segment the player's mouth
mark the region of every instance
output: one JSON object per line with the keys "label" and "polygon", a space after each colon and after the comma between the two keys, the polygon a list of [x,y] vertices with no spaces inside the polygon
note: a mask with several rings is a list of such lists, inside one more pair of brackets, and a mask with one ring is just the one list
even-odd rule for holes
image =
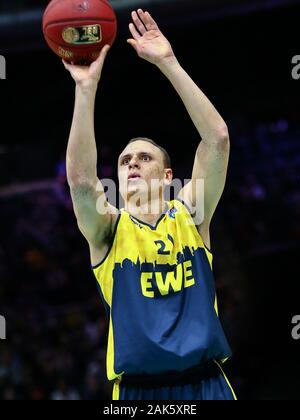
{"label": "player's mouth", "polygon": [[140,174],[136,173],[138,172],[133,172],[135,173],[131,173],[128,177],[128,180],[132,180],[131,181],[140,179],[141,178]]}

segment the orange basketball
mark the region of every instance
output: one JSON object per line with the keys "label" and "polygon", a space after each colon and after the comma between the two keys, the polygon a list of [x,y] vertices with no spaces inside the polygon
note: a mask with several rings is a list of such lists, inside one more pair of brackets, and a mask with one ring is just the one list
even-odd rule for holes
{"label": "orange basketball", "polygon": [[116,37],[117,31],[117,22],[115,13],[108,0],[52,0],[46,9],[43,16],[43,32],[47,43],[52,50],[60,57],[64,59],[68,62],[72,62],[76,64],[89,64],[97,58],[101,49],[106,44],[112,45]]}

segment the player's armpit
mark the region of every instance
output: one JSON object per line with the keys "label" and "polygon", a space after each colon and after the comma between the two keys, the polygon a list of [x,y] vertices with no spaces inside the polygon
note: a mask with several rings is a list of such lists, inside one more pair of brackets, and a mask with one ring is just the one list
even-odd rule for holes
{"label": "player's armpit", "polygon": [[107,202],[105,193],[102,185],[98,178],[93,181],[87,181],[78,183],[70,187],[71,195],[75,214],[77,219],[78,227],[89,243],[96,247],[101,247],[103,243],[109,235],[114,221],[117,218],[118,210],[113,206]]}

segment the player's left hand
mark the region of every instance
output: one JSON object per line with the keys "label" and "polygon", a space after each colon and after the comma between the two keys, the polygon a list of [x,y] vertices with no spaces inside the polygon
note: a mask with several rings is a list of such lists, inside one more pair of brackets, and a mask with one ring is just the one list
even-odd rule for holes
{"label": "player's left hand", "polygon": [[136,51],[139,56],[153,64],[158,65],[170,61],[175,60],[175,56],[169,42],[159,29],[157,24],[149,13],[145,12],[141,9],[136,10],[131,13],[133,22],[128,25],[133,38],[126,40]]}

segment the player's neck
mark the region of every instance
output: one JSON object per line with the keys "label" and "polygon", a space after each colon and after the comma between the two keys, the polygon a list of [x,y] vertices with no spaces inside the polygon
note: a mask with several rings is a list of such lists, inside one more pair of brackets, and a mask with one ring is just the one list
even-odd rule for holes
{"label": "player's neck", "polygon": [[168,206],[166,201],[163,199],[159,199],[157,200],[153,200],[146,203],[141,204],[133,203],[135,204],[129,203],[125,203],[125,210],[127,211],[134,217],[145,223],[155,226],[158,220],[165,211]]}

